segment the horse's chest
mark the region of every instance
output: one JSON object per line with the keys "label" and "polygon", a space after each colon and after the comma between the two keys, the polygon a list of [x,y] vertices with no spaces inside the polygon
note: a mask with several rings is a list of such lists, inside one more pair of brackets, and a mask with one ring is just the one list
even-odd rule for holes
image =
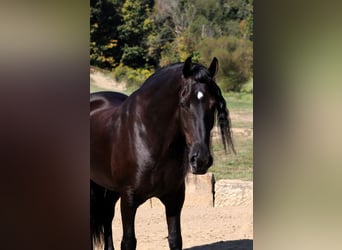
{"label": "horse's chest", "polygon": [[147,198],[154,196],[160,197],[166,194],[172,193],[178,191],[180,187],[184,184],[185,178],[185,174],[183,170],[182,170],[180,166],[164,166],[164,168],[160,166],[160,167],[147,172],[142,175],[142,179],[139,183],[139,187],[138,189],[146,193]]}

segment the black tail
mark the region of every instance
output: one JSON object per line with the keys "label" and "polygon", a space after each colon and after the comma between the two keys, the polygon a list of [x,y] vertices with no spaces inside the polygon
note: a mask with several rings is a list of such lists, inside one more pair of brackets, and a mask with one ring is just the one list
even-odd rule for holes
{"label": "black tail", "polygon": [[91,235],[91,239],[95,245],[99,244],[103,242],[104,234],[104,223],[103,212],[102,212],[104,205],[104,195],[105,189],[99,186],[93,182],[91,180],[90,185],[90,211]]}
{"label": "black tail", "polygon": [[91,236],[91,240],[94,245],[104,244],[105,226],[107,225],[111,226],[112,221],[114,216],[114,208],[115,204],[119,197],[119,195],[109,190],[102,187],[91,181],[90,184],[90,216]]}

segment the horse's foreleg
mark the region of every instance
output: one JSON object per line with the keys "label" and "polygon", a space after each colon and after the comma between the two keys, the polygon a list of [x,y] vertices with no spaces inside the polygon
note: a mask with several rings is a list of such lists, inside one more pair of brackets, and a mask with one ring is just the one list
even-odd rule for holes
{"label": "horse's foreleg", "polygon": [[135,229],[134,224],[136,212],[138,205],[130,194],[126,194],[121,196],[121,213],[122,219],[123,233],[123,237],[121,243],[121,250],[135,250],[136,248],[136,244]]}
{"label": "horse's foreleg", "polygon": [[166,212],[167,221],[168,229],[168,236],[169,246],[171,250],[181,250],[182,248],[182,238],[181,233],[180,216],[182,207],[184,202],[185,192],[185,187],[183,184],[182,187],[175,193],[162,197],[161,200],[165,206]]}

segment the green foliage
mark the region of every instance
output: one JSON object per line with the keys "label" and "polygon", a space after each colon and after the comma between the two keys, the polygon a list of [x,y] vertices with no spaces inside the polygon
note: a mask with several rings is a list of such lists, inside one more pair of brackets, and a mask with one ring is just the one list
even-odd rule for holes
{"label": "green foliage", "polygon": [[141,66],[145,65],[144,50],[142,47],[138,46],[130,46],[126,44],[125,45],[123,48],[123,53],[121,59],[121,63],[132,66],[132,67],[137,68],[140,66]]}
{"label": "green foliage", "polygon": [[253,41],[253,0],[249,0],[248,9],[248,15],[246,19],[247,25],[247,35],[250,40]]}
{"label": "green foliage", "polygon": [[243,84],[242,89],[241,87],[241,92],[246,93],[254,94],[253,93],[253,79],[250,79],[247,83]]}
{"label": "green foliage", "polygon": [[122,64],[119,65],[115,68],[114,68],[112,72],[113,72],[114,79],[118,82],[121,82],[126,80],[127,78],[127,72],[128,72],[130,68],[129,67]]}
{"label": "green foliage", "polygon": [[204,64],[209,64],[214,56],[218,58],[219,62],[219,70],[217,79],[222,88],[226,91],[241,91],[243,84],[247,82],[252,76],[253,58],[253,53],[252,42],[248,40],[243,39],[239,39],[235,37],[226,37],[224,36],[217,39],[211,38],[207,38],[202,40],[198,47],[201,57],[200,61]]}
{"label": "green foliage", "polygon": [[118,62],[118,58],[121,57],[121,50],[118,44],[118,38],[116,30],[116,27],[121,21],[119,14],[116,10],[121,6],[121,0],[109,0],[97,1],[91,0],[90,17],[90,65],[97,66],[103,68],[109,68],[115,66]]}
{"label": "green foliage", "polygon": [[113,70],[113,75],[116,81],[121,82],[123,81],[127,83],[127,88],[130,89],[136,89],[154,72],[151,70],[141,68],[137,69],[136,69],[121,64]]}
{"label": "green foliage", "polygon": [[122,51],[121,63],[128,65],[134,68],[145,67],[147,63],[153,64],[152,60],[148,60],[146,51],[148,49],[146,41],[148,40],[148,35],[152,30],[153,26],[153,22],[149,17],[151,11],[151,7],[153,7],[152,1],[144,0],[126,0],[121,9],[122,24],[118,27],[119,37],[122,41],[124,45]]}
{"label": "green foliage", "polygon": [[161,54],[160,62],[159,63],[161,67],[165,66],[169,64],[179,62],[180,60],[177,49],[177,44],[175,43],[166,43],[163,47]]}
{"label": "green foliage", "polygon": [[122,67],[126,66],[137,71],[136,75],[129,73],[130,77],[126,76],[133,85],[138,83],[141,70],[145,69],[149,71],[168,64],[186,60],[189,55],[207,66],[215,55],[219,59],[220,67],[218,79],[224,89],[232,91],[246,91],[243,84],[252,78],[253,55],[253,0],[123,0],[92,0],[90,14],[90,64],[101,68],[114,69],[118,67],[118,72],[122,71]]}

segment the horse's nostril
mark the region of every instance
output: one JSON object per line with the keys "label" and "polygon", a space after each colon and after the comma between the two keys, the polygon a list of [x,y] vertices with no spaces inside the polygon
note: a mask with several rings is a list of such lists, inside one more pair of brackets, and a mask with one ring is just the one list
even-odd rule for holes
{"label": "horse's nostril", "polygon": [[192,155],[190,159],[190,162],[193,164],[195,164],[198,158],[198,153],[196,153]]}

